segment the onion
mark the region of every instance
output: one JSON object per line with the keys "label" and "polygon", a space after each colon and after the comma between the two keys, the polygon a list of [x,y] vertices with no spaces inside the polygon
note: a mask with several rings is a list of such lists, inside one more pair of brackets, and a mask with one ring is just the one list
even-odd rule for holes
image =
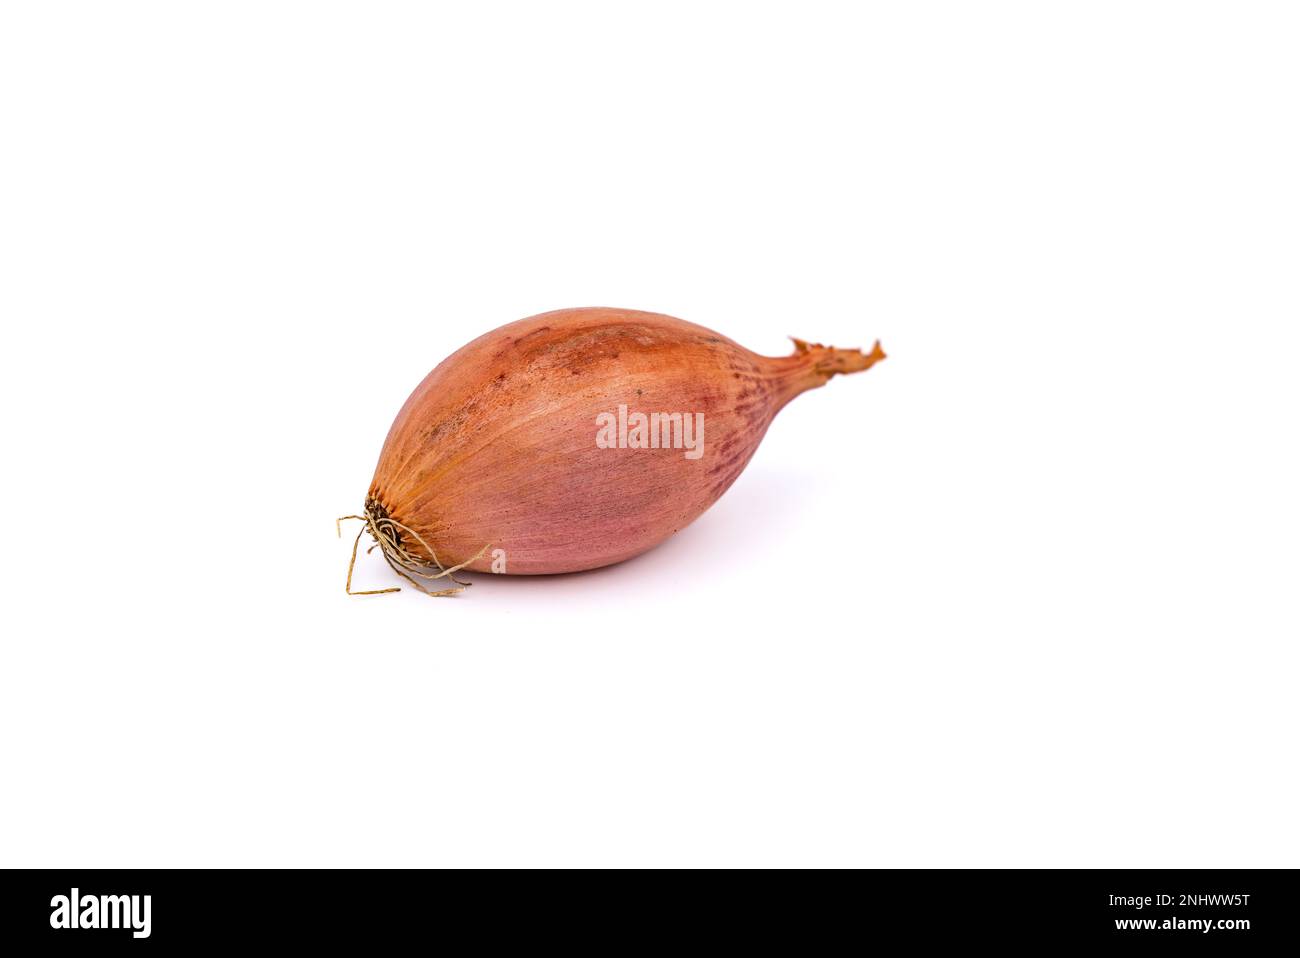
{"label": "onion", "polygon": [[878,341],[869,353],[794,340],[795,354],[780,358],[763,357],[708,329],[665,315],[611,307],[558,310],[505,325],[476,339],[440,363],[411,394],[390,428],[365,503],[362,525],[353,546],[346,587],[350,595],[394,592],[397,588],[353,592],[350,582],[361,535],[368,531],[394,571],[428,595],[453,595],[469,584],[454,577],[462,569],[513,574],[545,574],[587,570],[623,561],[650,549],[693,521],[726,491],[746,466],[776,414],[793,398],[841,373],[861,372],[885,357]]}

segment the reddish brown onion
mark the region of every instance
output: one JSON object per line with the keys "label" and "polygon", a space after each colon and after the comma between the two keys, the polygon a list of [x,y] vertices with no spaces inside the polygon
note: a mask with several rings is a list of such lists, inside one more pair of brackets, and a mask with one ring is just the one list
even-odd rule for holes
{"label": "reddish brown onion", "polygon": [[750,460],[776,414],[793,398],[839,374],[863,371],[885,357],[878,342],[869,353],[796,341],[793,356],[763,357],[710,330],[666,315],[614,308],[580,308],[549,312],[506,325],[475,339],[439,364],[411,394],[388,432],[361,518],[396,572],[426,592],[449,595],[465,584],[453,577],[458,568],[514,574],[562,573],[595,568],[637,556],[691,523],[727,490]]}

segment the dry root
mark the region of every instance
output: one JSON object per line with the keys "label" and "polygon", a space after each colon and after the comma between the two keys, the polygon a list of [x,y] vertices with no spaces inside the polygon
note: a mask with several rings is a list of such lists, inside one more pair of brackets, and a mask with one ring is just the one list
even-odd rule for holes
{"label": "dry root", "polygon": [[[365,514],[343,516],[336,520],[336,530],[341,538],[341,521],[355,519],[364,522],[353,544],[345,588],[348,595],[376,595],[402,591],[400,587],[354,591],[350,586],[361,537],[368,531],[375,541],[366,554],[378,547],[389,565],[399,575],[424,594],[435,597],[456,595],[469,587],[472,583],[457,579],[454,574],[478,559],[487,551],[487,544],[474,556],[464,562],[447,568],[442,565],[434,551],[418,533],[388,516],[380,504],[371,499],[366,505]],[[456,584],[453,588],[435,590],[427,588],[420,580],[429,582],[446,579]],[[406,544],[407,540],[417,542],[427,555],[427,559],[411,551]]]}

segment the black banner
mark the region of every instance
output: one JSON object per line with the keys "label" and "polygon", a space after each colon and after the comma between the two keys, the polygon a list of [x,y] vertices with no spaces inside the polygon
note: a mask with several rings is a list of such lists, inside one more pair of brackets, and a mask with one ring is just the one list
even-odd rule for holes
{"label": "black banner", "polygon": [[0,941],[44,948],[72,945],[98,949],[265,944],[376,946],[461,939],[499,945],[504,938],[549,944],[701,946],[756,940],[762,944],[805,948],[835,941],[866,945],[896,940],[976,946],[1009,944],[1211,948],[1233,952],[1260,947],[1295,949],[1300,873],[1294,870],[979,870],[677,871],[593,876],[577,870],[543,876],[532,872],[385,870],[194,870],[15,870],[0,872]]}

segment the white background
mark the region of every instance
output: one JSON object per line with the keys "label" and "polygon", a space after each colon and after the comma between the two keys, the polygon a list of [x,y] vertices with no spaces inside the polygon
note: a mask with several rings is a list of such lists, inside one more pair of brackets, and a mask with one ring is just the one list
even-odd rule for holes
{"label": "white background", "polygon": [[[1299,25],[1294,5],[1255,3],[657,3],[638,4],[9,3],[0,17],[0,243],[6,519],[0,652],[0,862],[9,865],[1300,865],[1298,745],[1300,236]],[[662,548],[618,568],[560,578],[483,577],[461,598],[343,595],[347,549],[332,520],[361,506],[385,431],[409,391],[445,354],[496,325],[547,309],[596,303],[663,311],[706,325],[770,355],[788,352],[787,334],[852,346],[883,339],[889,362],[801,398],[781,414],[744,476],[711,512]],[[364,587],[393,584],[374,555],[357,574]]]}

